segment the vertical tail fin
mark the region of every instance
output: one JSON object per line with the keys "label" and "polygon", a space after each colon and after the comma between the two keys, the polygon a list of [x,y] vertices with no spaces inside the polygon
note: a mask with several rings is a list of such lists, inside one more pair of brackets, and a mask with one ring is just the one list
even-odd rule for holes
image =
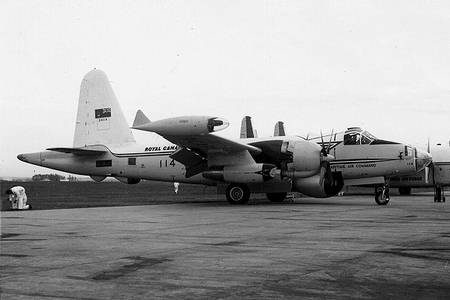
{"label": "vertical tail fin", "polygon": [[285,136],[284,123],[282,121],[278,121],[275,125],[274,132],[274,136]]}
{"label": "vertical tail fin", "polygon": [[255,137],[250,116],[246,116],[242,119],[241,126],[240,138],[253,138]]}
{"label": "vertical tail fin", "polygon": [[78,107],[73,146],[76,147],[81,147],[89,145],[100,144],[108,145],[115,144],[134,143],[135,140],[113,91],[106,74],[102,71],[95,69],[85,75],[81,83]]}

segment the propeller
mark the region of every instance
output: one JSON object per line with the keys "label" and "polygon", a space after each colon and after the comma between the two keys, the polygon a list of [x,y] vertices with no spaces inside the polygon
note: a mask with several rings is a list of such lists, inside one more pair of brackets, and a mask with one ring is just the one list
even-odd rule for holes
{"label": "propeller", "polygon": [[[425,183],[428,184],[429,182],[430,170],[431,168],[432,176],[432,181],[433,185],[435,184],[434,169],[433,163],[432,161],[426,165],[424,169],[425,171]],[[430,153],[430,139],[428,136],[427,143],[427,152]]]}
{"label": "propeller", "polygon": [[320,175],[320,179],[319,183],[321,187],[322,186],[324,182],[324,180],[327,184],[332,182],[333,178],[332,172],[331,170],[330,163],[327,161],[322,161],[321,164]]}
{"label": "propeller", "polygon": [[325,144],[322,130],[320,131],[321,143],[322,147],[321,151],[323,159],[321,163],[320,176],[320,183],[321,187],[324,183],[324,180],[326,184],[331,183],[333,180],[333,175],[331,169],[330,163],[329,161],[334,159],[333,155],[329,155],[329,153],[331,149],[332,140],[334,132],[334,129],[333,129],[330,136],[330,139],[327,145]]}
{"label": "propeller", "polygon": [[330,137],[330,139],[327,145],[325,145],[323,134],[321,129],[320,133],[322,149],[321,152],[325,158],[326,157],[328,156],[331,149],[332,142],[334,131],[334,129],[332,129]]}

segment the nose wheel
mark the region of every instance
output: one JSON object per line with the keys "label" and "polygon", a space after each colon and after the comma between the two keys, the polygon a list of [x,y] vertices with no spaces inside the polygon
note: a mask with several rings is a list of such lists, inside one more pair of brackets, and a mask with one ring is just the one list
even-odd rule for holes
{"label": "nose wheel", "polygon": [[389,191],[389,187],[388,185],[385,185],[381,186],[377,186],[375,189],[375,200],[378,205],[387,205],[390,200]]}

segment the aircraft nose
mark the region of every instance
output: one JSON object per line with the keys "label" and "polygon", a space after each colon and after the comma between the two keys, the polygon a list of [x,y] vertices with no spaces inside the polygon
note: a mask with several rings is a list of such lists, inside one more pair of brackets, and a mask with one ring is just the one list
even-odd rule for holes
{"label": "aircraft nose", "polygon": [[417,150],[416,165],[417,172],[423,169],[425,167],[429,165],[432,161],[432,156],[428,152]]}
{"label": "aircraft nose", "polygon": [[41,156],[39,152],[35,153],[31,153],[21,154],[17,155],[17,158],[22,161],[28,163],[40,165],[41,163]]}

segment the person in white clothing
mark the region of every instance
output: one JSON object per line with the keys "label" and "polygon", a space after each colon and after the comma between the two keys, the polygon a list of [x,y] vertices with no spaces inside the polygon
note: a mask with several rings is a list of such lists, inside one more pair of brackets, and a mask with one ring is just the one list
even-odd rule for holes
{"label": "person in white clothing", "polygon": [[174,191],[177,195],[179,187],[179,183],[178,182],[174,182]]}
{"label": "person in white clothing", "polygon": [[15,186],[5,191],[8,196],[11,203],[11,206],[13,210],[18,209],[18,210],[22,210],[31,209],[31,206],[27,204],[27,196],[25,192],[25,188],[21,186]]}

